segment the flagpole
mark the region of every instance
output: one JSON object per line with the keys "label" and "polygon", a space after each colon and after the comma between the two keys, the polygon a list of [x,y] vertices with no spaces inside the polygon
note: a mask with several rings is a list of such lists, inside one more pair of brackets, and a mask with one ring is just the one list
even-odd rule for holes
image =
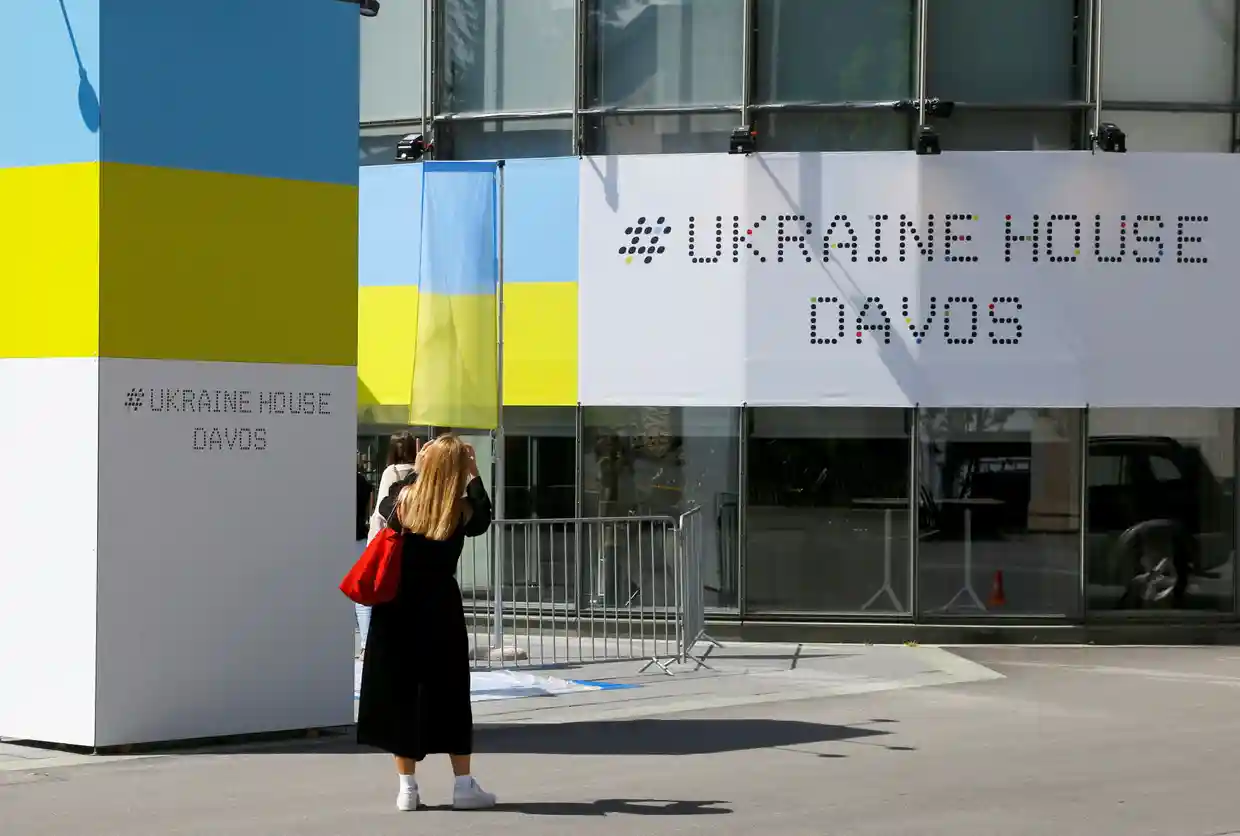
{"label": "flagpole", "polygon": [[504,238],[505,212],[504,208],[505,182],[505,161],[500,159],[497,163],[497,259],[498,257],[496,290],[497,302],[497,362],[496,373],[497,393],[496,437],[495,441],[496,459],[495,486],[496,497],[494,503],[496,519],[504,519],[504,486],[505,488],[503,397],[504,364]]}
{"label": "flagpole", "polygon": [[[494,519],[505,520],[506,475],[505,470],[505,440],[503,410],[504,352],[504,280],[505,160],[497,160],[496,246],[498,262],[497,269],[496,297],[497,317],[496,392],[497,404],[496,427],[493,443],[493,467]],[[495,570],[492,580],[495,590],[495,619],[492,641],[493,652],[498,651],[502,660],[504,651],[503,638],[504,611],[503,606],[503,525],[494,525],[493,530],[493,555]]]}

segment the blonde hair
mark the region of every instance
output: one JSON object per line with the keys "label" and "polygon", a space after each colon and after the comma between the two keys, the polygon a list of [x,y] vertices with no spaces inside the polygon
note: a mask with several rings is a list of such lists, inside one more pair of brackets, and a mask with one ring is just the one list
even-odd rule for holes
{"label": "blonde hair", "polygon": [[468,448],[458,437],[446,434],[423,447],[419,458],[417,480],[402,489],[397,499],[396,512],[397,519],[405,530],[438,541],[450,539],[462,518],[462,500],[468,477]]}

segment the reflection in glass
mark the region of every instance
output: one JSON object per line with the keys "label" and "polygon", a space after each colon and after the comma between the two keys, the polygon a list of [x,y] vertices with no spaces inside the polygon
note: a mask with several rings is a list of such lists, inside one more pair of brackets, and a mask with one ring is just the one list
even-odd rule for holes
{"label": "reflection in glass", "polygon": [[424,5],[420,3],[393,3],[384,5],[382,23],[378,25],[364,25],[360,27],[360,118],[362,122],[420,119],[423,111],[424,75]]}
{"label": "reflection in glass", "polygon": [[[505,457],[503,518],[510,520],[540,520],[569,519],[576,516],[576,410],[572,407],[504,407],[504,447]],[[538,602],[551,606],[567,606],[573,599],[578,570],[574,541],[567,536],[568,528],[562,523],[497,527],[502,559],[504,600],[511,603]]]}
{"label": "reflection in glass", "polygon": [[746,603],[750,610],[774,612],[902,613],[910,610],[909,562],[911,410],[856,408],[780,408],[747,409]]}
{"label": "reflection in glass", "polygon": [[441,83],[447,112],[488,112],[571,107],[574,75],[574,0],[444,0],[442,57],[446,65]]}
{"label": "reflection in glass", "polygon": [[[677,516],[699,506],[706,522],[703,527],[704,581],[707,607],[737,607],[738,463],[737,410],[732,408],[626,407],[586,407],[583,412],[583,512],[586,517]],[[626,598],[635,593],[651,600],[663,600],[664,591],[641,588],[663,574],[657,571],[644,579],[636,576],[615,581],[624,587],[617,593]]]}
{"label": "reflection in glass", "polygon": [[914,4],[904,0],[758,0],[756,99],[761,102],[847,102],[896,100],[912,97],[912,59],[914,24]]}
{"label": "reflection in glass", "polygon": [[1090,411],[1087,507],[1088,604],[1091,610],[1157,611],[1170,610],[1233,611],[1235,472],[1234,411],[1230,409],[1161,409],[1096,409]]}
{"label": "reflection in glass", "polygon": [[737,116],[728,114],[683,114],[679,115],[626,115],[599,117],[593,120],[591,126],[595,134],[591,148],[592,152],[603,155],[634,154],[714,153],[727,148],[729,137],[737,122]]}
{"label": "reflection in glass", "polygon": [[538,158],[570,155],[572,148],[571,121],[567,119],[549,118],[548,119],[464,121],[447,123],[444,127],[451,160],[484,160]]}
{"label": "reflection in glass", "polygon": [[744,29],[743,0],[595,0],[591,19],[595,66],[591,75],[590,104],[608,106],[720,104],[740,102],[742,95],[742,38]]}
{"label": "reflection in glass", "polygon": [[1138,152],[1233,153],[1233,119],[1231,114],[1222,113],[1149,112],[1104,110],[1101,120],[1122,126],[1130,151]]}
{"label": "reflection in glass", "polygon": [[770,152],[785,151],[803,152],[824,151],[869,151],[908,150],[911,145],[911,123],[907,115],[888,111],[830,112],[791,112],[762,114],[759,118],[757,128],[762,150]]}
{"label": "reflection in glass", "polygon": [[505,452],[506,456],[504,479],[506,485],[504,516],[509,519],[569,518],[575,516],[575,409],[571,407],[509,407],[504,408]]}
{"label": "reflection in glass", "polygon": [[927,95],[956,101],[998,103],[1043,102],[1064,101],[1083,98],[1084,80],[1076,56],[1089,40],[1079,31],[1078,0],[933,0],[928,5],[927,48]]}
{"label": "reflection in glass", "polygon": [[920,413],[919,467],[920,471],[918,584],[920,608],[928,615],[1006,615],[1029,614],[1075,616],[1080,612],[1080,410],[978,408],[974,409],[923,409]]}
{"label": "reflection in glass", "polygon": [[1069,111],[979,111],[959,110],[949,119],[937,120],[935,124],[943,148],[955,151],[1036,151],[1069,150],[1080,147],[1080,114]]}
{"label": "reflection in glass", "polygon": [[1230,102],[1234,96],[1234,64],[1236,53],[1236,0],[1196,0],[1192,2],[1167,2],[1163,0],[1102,0],[1102,101],[1183,102]]}

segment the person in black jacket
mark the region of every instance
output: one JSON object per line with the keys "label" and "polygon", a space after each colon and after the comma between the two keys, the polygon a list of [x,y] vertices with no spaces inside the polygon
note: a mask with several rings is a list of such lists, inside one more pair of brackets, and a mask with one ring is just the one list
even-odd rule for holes
{"label": "person in black jacket", "polygon": [[457,809],[479,809],[495,806],[495,796],[483,790],[470,773],[473,737],[468,638],[462,596],[454,574],[466,538],[484,535],[492,520],[492,504],[479,476],[473,448],[449,434],[423,447],[414,474],[393,486],[391,494],[380,501],[379,512],[402,537],[400,586],[393,601],[373,607],[367,651],[364,658],[357,729],[357,742],[393,753],[400,780],[397,808],[406,811],[418,809],[419,791],[415,776],[416,764],[430,754],[449,754],[455,778],[452,806]]}
{"label": "person in black jacket", "polygon": [[360,542],[364,542],[367,538],[371,508],[371,502],[374,493],[374,489],[359,464],[357,468],[356,481],[356,506],[355,539]]}

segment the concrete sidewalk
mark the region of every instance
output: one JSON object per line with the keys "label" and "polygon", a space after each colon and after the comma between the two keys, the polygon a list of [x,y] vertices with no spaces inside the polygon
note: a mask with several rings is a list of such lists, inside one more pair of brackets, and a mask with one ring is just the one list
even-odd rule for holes
{"label": "concrete sidewalk", "polygon": [[674,667],[674,677],[657,671],[639,675],[640,662],[601,662],[553,669],[553,675],[578,680],[613,682],[641,686],[635,689],[571,694],[553,698],[506,701],[474,705],[476,724],[557,723],[664,716],[682,712],[866,693],[998,679],[1002,675],[941,648],[892,646],[728,643],[705,654],[706,668],[692,664]]}
{"label": "concrete sidewalk", "polygon": [[[882,721],[862,718],[834,724],[811,719],[815,705],[942,685],[1001,679],[983,666],[935,648],[789,645],[731,645],[708,654],[709,668],[681,667],[675,676],[636,673],[642,663],[612,661],[558,668],[549,673],[561,678],[630,684],[633,688],[475,703],[477,775],[501,794],[502,807],[490,813],[470,815],[440,812],[450,797],[450,778],[442,758],[431,759],[420,772],[426,811],[403,815],[394,810],[395,781],[388,756],[354,745],[351,728],[302,738],[137,755],[99,757],[0,743],[0,832],[32,836],[164,834],[375,834],[419,832],[532,834],[615,832],[615,821],[639,817],[622,832],[701,832],[724,816],[735,820],[726,832],[753,827],[753,819],[734,817],[736,797],[718,770],[755,769],[753,787],[767,786],[762,759],[772,748],[861,743],[891,734]],[[804,706],[799,717],[784,717],[790,706]],[[734,759],[747,753],[758,760],[745,766]],[[814,828],[794,832],[819,836]]]}
{"label": "concrete sidewalk", "polygon": [[[63,763],[62,755],[6,748],[0,779],[0,832],[27,836],[201,834],[339,836],[422,833],[521,836],[587,836],[610,833],[811,836],[1215,836],[1240,832],[1240,806],[1234,788],[1240,651],[1229,648],[969,648],[956,651],[978,663],[961,665],[941,650],[899,647],[735,647],[720,655],[718,671],[638,678],[638,689],[488,704],[480,710],[475,773],[501,800],[494,812],[451,813],[451,779],[444,758],[433,758],[418,770],[425,810],[400,814],[394,807],[396,784],[389,756],[355,746],[349,734],[248,745],[226,745],[165,755]],[[626,663],[568,672],[576,676],[635,678]]]}
{"label": "concrete sidewalk", "polygon": [[[543,669],[525,668],[521,670],[575,680],[618,683],[637,686],[633,688],[474,703],[475,726],[481,729],[520,724],[550,724],[656,717],[701,710],[988,680],[1001,676],[982,666],[938,648],[890,646],[730,644],[705,654],[708,667],[680,666],[672,677],[656,670],[638,675],[643,662],[607,661]],[[19,745],[0,739],[0,785],[28,780],[22,773],[88,765],[101,765],[175,756],[167,753],[99,756]],[[326,739],[337,739],[339,733],[322,735]],[[260,749],[270,744],[254,743]]]}

